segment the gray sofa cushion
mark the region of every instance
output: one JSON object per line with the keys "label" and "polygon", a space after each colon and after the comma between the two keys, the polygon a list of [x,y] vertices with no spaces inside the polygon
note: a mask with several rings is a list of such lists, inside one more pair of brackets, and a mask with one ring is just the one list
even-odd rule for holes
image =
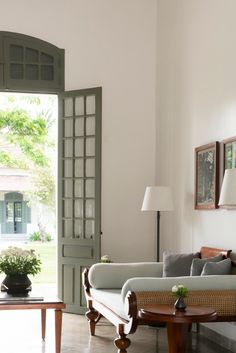
{"label": "gray sofa cushion", "polygon": [[123,285],[129,278],[138,277],[162,277],[163,265],[161,262],[147,263],[141,262],[139,263],[98,263],[91,266],[88,277],[91,286],[98,289],[98,288],[121,289]]}
{"label": "gray sofa cushion", "polygon": [[219,255],[214,257],[201,259],[200,258],[196,258],[192,260],[192,263],[190,271],[190,275],[193,276],[200,276],[202,272],[203,268],[205,264],[205,263],[210,262],[218,262],[222,260],[223,258],[223,257],[220,253]]}
{"label": "gray sofa cushion", "polygon": [[129,291],[137,292],[144,291],[150,292],[155,291],[161,292],[162,291],[168,291],[171,293],[173,285],[181,284],[187,287],[189,291],[208,290],[236,290],[236,275],[229,274],[231,275],[217,276],[187,276],[175,278],[171,277],[165,278],[132,278],[128,280],[124,285],[121,292],[123,301],[124,301],[126,296]]}
{"label": "gray sofa cushion", "polygon": [[214,275],[226,275],[230,274],[231,270],[231,261],[229,258],[216,263],[212,262],[208,262],[204,265],[201,276]]}
{"label": "gray sofa cushion", "polygon": [[181,254],[172,253],[168,252],[164,252],[163,255],[163,277],[172,277],[189,276],[190,274],[190,270],[192,262],[194,258],[198,258],[200,254],[199,253]]}

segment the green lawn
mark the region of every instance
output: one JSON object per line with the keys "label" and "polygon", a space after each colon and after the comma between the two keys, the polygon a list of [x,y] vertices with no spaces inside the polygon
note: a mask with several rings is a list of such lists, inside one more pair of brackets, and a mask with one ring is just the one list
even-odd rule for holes
{"label": "green lawn", "polygon": [[[39,242],[35,241],[37,242],[17,243],[11,244],[11,246],[16,246],[21,248],[30,249],[34,249],[40,257],[42,263],[41,268],[41,272],[35,276],[29,275],[29,277],[32,283],[52,283],[50,284],[56,283],[56,270],[57,266],[56,253],[56,244],[54,241],[45,243]],[[3,241],[0,245],[0,250],[7,248],[10,244],[4,244]],[[4,273],[0,273],[0,284],[6,276]]]}
{"label": "green lawn", "polygon": [[41,271],[40,273],[34,276],[29,276],[33,284],[34,283],[56,283],[56,264],[57,266],[56,259],[56,243],[54,242],[49,242],[45,243],[39,242],[30,242],[28,243],[23,245],[22,247],[29,249],[33,249],[40,255],[41,263],[42,261]]}

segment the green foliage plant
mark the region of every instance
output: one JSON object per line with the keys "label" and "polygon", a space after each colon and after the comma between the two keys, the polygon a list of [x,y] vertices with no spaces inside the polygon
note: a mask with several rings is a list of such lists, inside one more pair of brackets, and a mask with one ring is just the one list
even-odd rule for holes
{"label": "green foliage plant", "polygon": [[187,295],[188,291],[187,287],[183,286],[185,285],[180,284],[178,285],[174,285],[172,288],[172,292],[175,296],[179,298],[180,297],[185,297]]}
{"label": "green foliage plant", "polygon": [[29,240],[32,241],[50,242],[52,240],[52,236],[48,233],[43,234],[43,235],[42,237],[42,232],[39,230],[34,232],[29,235]]}
{"label": "green foliage plant", "polygon": [[48,242],[52,241],[52,238],[50,234],[48,233],[46,233],[45,237],[45,241]]}
{"label": "green foliage plant", "polygon": [[36,231],[32,233],[29,235],[29,240],[32,241],[41,241],[41,239],[40,232],[38,231]]}
{"label": "green foliage plant", "polygon": [[100,262],[103,263],[111,263],[112,262],[109,257],[108,255],[103,255],[101,258]]}
{"label": "green foliage plant", "polygon": [[7,275],[19,275],[26,274],[26,275],[30,274],[34,276],[41,271],[41,261],[39,257],[35,252],[35,250],[25,250],[21,248],[17,247],[11,247],[11,246],[6,249],[2,250],[0,254],[0,272],[4,272]]}

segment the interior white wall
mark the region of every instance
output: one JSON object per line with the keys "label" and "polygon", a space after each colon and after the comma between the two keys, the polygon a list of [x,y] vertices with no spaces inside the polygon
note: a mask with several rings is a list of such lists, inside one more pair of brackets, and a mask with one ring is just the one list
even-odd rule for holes
{"label": "interior white wall", "polygon": [[[198,250],[202,245],[231,249],[236,253],[236,210],[229,211],[220,209],[208,211],[204,210],[194,210],[194,148],[201,145],[225,139],[236,135],[236,46],[235,42],[236,24],[235,20],[236,4],[235,0],[158,0],[158,116],[158,178],[160,183],[170,184],[173,188],[175,201],[175,212],[165,214],[163,218],[162,230],[163,248],[184,251]],[[226,335],[233,330],[235,337],[235,327],[230,324],[214,324],[214,328]]]}
{"label": "interior white wall", "polygon": [[155,132],[156,66],[156,0],[101,0],[97,1],[85,0],[55,0],[27,1],[9,0],[1,3],[1,17],[0,30],[27,34],[47,41],[65,50],[65,82],[66,90],[102,86],[103,90],[102,153],[102,254],[106,253],[115,261],[128,261],[153,260],[155,255],[154,243],[155,233],[154,227],[156,219],[150,214],[144,214],[140,210],[146,185],[155,183]]}

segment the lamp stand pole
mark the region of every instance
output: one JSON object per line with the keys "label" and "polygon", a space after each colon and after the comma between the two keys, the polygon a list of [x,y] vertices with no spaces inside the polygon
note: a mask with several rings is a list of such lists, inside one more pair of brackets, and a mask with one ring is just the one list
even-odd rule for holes
{"label": "lamp stand pole", "polygon": [[157,211],[157,234],[156,253],[157,262],[159,262],[160,258],[159,253],[160,255],[160,211]]}

